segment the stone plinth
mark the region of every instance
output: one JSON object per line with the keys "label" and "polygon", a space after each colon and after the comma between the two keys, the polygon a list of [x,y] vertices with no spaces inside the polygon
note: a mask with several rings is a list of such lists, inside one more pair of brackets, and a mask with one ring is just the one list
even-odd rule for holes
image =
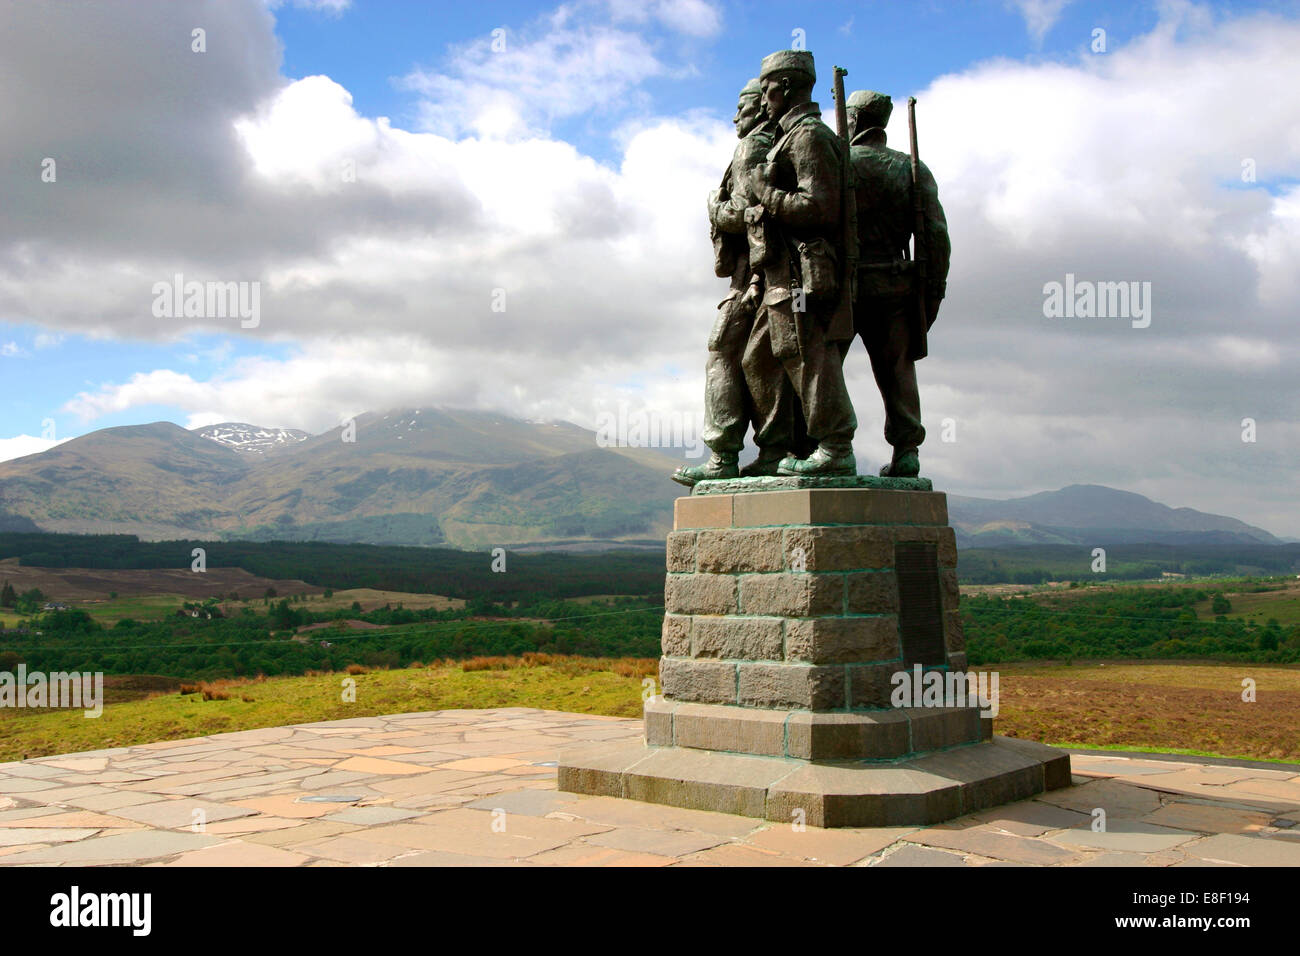
{"label": "stone plinth", "polygon": [[693,495],[676,500],[674,530],[669,536],[660,676],[664,695],[646,704],[645,744],[597,747],[564,756],[559,769],[559,788],[786,820],[800,808],[811,825],[834,826],[930,823],[1069,783],[1068,756],[1050,748],[992,737],[992,721],[964,699],[943,701],[951,706],[893,706],[894,674],[966,671],[956,572],[957,552],[943,494],[930,490],[928,479],[754,479],[700,483]]}

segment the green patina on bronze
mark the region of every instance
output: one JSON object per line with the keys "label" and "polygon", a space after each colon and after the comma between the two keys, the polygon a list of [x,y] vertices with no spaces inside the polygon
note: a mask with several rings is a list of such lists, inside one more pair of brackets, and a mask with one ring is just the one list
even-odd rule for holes
{"label": "green patina on bronze", "polygon": [[860,488],[914,491],[933,491],[933,485],[929,478],[857,475],[834,477],[785,476],[756,477],[716,480],[702,480],[693,487],[692,495],[728,494],[820,488]]}

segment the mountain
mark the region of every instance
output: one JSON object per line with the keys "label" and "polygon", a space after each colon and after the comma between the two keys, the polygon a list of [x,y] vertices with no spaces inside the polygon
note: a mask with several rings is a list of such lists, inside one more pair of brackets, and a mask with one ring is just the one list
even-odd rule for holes
{"label": "mountain", "polygon": [[[103,429],[24,458],[0,463],[0,530],[130,533],[149,540],[184,538],[322,541],[453,546],[464,548],[662,546],[680,490],[667,476],[685,457],[681,449],[599,447],[596,433],[567,422],[527,422],[496,413],[437,408],[409,408],[361,415],[348,424],[314,436],[288,429],[231,422],[190,431],[167,422]],[[1196,545],[1283,543],[1268,532],[1232,518],[1165,506],[1142,496],[1097,485],[1076,485],[1006,501],[948,495],[950,514],[961,548],[1051,543],[1078,545],[1153,543]]]}
{"label": "mountain", "polygon": [[154,424],[106,428],[71,440],[40,453],[0,463],[0,512],[30,518],[41,530],[76,533],[130,532],[148,540],[190,536],[197,529],[212,529],[224,513],[221,502],[250,471],[248,458],[171,423],[159,422]]}
{"label": "mountain", "polygon": [[242,423],[227,422],[203,427],[195,430],[195,434],[241,453],[261,455],[304,441],[309,437],[309,433],[297,429],[283,428],[270,428]]}
{"label": "mountain", "polygon": [[566,422],[526,422],[493,413],[425,408],[363,414],[352,423],[298,441],[290,430],[232,423],[189,431],[169,423],[106,429],[66,442],[49,451],[0,464],[0,513],[49,531],[134,533],[145,539],[190,537],[315,540],[453,546],[472,548],[565,542],[607,547],[616,543],[660,543],[671,524],[672,503],[679,489],[667,478],[675,458],[666,450],[598,447],[595,433]]}
{"label": "mountain", "polygon": [[1237,544],[1284,544],[1269,532],[1233,518],[1200,512],[1189,508],[1171,508],[1143,496],[1098,485],[1072,485],[1062,489],[1003,501],[948,495],[950,520],[957,531],[959,545],[967,547],[993,547],[1026,544],[1099,544],[1154,543],[1196,545]]}

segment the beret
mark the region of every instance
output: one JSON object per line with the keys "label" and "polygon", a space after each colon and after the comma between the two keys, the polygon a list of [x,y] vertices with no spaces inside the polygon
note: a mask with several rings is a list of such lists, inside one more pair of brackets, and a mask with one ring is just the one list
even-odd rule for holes
{"label": "beret", "polygon": [[858,126],[860,129],[874,126],[885,127],[892,112],[892,101],[890,96],[875,91],[859,90],[848,95],[845,108],[858,112],[859,118]]}
{"label": "beret", "polygon": [[815,83],[816,77],[813,56],[809,51],[801,50],[782,50],[773,53],[763,58],[760,71],[760,79],[766,79],[776,73],[791,71],[804,74]]}

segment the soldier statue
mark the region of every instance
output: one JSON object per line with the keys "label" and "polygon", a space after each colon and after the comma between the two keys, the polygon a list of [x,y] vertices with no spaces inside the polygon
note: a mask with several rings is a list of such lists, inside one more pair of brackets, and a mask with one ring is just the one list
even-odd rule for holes
{"label": "soldier statue", "polygon": [[[887,147],[885,129],[893,107],[888,95],[860,90],[843,99],[842,71],[836,68],[838,136],[822,122],[812,91],[817,77],[811,53],[785,49],[763,59],[759,76],[742,89],[734,121],[740,141],[719,189],[708,198],[716,274],[731,279],[709,339],[703,438],[713,453],[706,464],[679,468],[672,478],[688,486],[703,480],[773,475],[827,477],[856,475],[852,442],[857,423],[841,367],[855,336],[862,337],[885,408],[885,437],[893,452],[880,475],[911,478],[919,474],[919,448],[925,438],[914,362],[926,356],[926,339],[945,293],[951,246],[933,175],[918,159],[913,121],[911,155]],[[743,469],[737,464],[745,433],[752,423],[759,457]]]}
{"label": "soldier statue", "polygon": [[[679,467],[672,479],[689,486],[703,480],[775,473],[777,463],[797,445],[792,440],[796,420],[793,391],[786,381],[776,389],[776,403],[764,420],[758,420],[741,364],[760,298],[761,278],[753,273],[744,211],[758,201],[752,192],[748,172],[763,161],[776,142],[778,128],[763,112],[759,79],[751,79],[741,91],[733,123],[740,141],[718,189],[709,196],[708,208],[717,276],[731,278],[729,293],[720,304],[709,340],[706,373],[704,424],[701,437],[713,454],[704,465]],[[746,431],[752,422],[759,459],[742,469],[737,466]]]}
{"label": "soldier statue", "polygon": [[846,159],[841,140],[821,121],[819,105],[810,98],[816,77],[812,53],[785,49],[763,59],[759,79],[766,116],[777,123],[779,138],[762,163],[750,171],[750,188],[758,201],[745,212],[752,267],[761,273],[761,285],[751,284],[752,296],[762,296],[741,364],[761,429],[782,414],[782,398],[787,382],[800,402],[807,438],[816,448],[804,458],[788,456],[774,463],[778,474],[804,476],[851,476],[857,474],[852,442],[857,423],[842,374],[843,353],[854,337],[848,277],[843,274],[845,245]]}
{"label": "soldier statue", "polygon": [[[892,111],[891,97],[872,91],[855,91],[846,101],[856,195],[859,267],[853,310],[855,332],[863,339],[885,407],[884,437],[892,449],[891,461],[880,470],[882,475],[908,477],[919,474],[919,448],[924,439],[915,361],[926,354],[925,336],[936,317],[945,292],[950,258],[950,238],[932,174],[915,156],[886,147],[885,127]],[[915,232],[920,255],[909,261],[908,242]],[[851,341],[842,345],[846,354]]]}

